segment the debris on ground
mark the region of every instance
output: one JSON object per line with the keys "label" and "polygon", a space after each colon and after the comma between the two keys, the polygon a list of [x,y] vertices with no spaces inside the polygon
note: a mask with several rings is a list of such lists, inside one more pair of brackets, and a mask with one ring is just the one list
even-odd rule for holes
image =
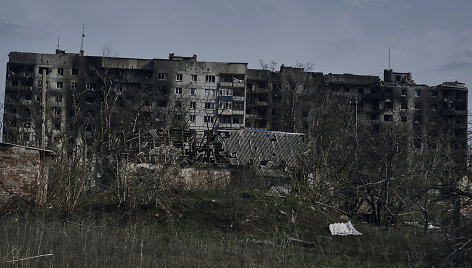
{"label": "debris on ground", "polygon": [[[412,226],[415,227],[424,228],[424,224],[420,224],[419,222],[403,222],[404,225]],[[429,224],[427,228],[429,230],[436,229],[440,229],[440,227],[432,225],[433,224]]]}
{"label": "debris on ground", "polygon": [[353,235],[361,235],[361,233],[356,230],[350,221],[349,221],[345,223],[337,223],[331,224],[330,223],[329,228],[331,232],[331,235],[338,235],[342,236]]}

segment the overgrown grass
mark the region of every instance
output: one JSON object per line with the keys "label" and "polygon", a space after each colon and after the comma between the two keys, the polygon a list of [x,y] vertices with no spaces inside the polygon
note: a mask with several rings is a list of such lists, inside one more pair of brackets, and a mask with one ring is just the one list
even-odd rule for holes
{"label": "overgrown grass", "polygon": [[[309,204],[290,197],[283,198],[265,195],[258,192],[216,192],[172,192],[167,195],[169,209],[149,208],[132,211],[86,202],[72,215],[58,215],[50,210],[30,212],[13,212],[8,215],[0,214],[0,259],[2,266],[25,267],[180,267],[197,266],[234,267],[321,267],[353,266],[374,267],[416,267],[449,265],[444,261],[447,251],[441,231],[425,232],[420,228],[410,227],[381,227],[364,224],[354,220],[354,225],[364,235],[355,237],[334,237],[329,234],[328,224],[339,221],[340,214],[318,205]],[[289,236],[314,243],[314,247],[308,248],[286,242]],[[5,262],[50,253],[55,255],[10,263]]]}

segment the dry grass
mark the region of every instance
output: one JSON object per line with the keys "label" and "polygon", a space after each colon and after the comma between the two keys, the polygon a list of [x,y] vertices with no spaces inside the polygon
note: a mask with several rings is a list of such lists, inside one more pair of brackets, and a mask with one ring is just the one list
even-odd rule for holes
{"label": "dry grass", "polygon": [[[182,192],[167,195],[169,210],[150,208],[130,212],[124,209],[112,209],[94,204],[82,204],[81,210],[72,215],[58,215],[50,211],[14,212],[0,218],[0,266],[15,267],[144,267],[235,267],[335,267],[339,266],[388,267],[411,267],[449,264],[442,261],[448,252],[441,232],[423,232],[421,228],[407,227],[398,228],[373,226],[354,221],[355,226],[364,235],[357,237],[333,237],[329,235],[328,224],[339,220],[339,214],[316,205],[304,203],[292,198],[267,197],[256,193],[208,193]],[[316,247],[308,248],[287,243],[288,236],[313,242]],[[52,255],[8,263],[4,262],[45,254]],[[463,264],[470,259],[462,259]]]}

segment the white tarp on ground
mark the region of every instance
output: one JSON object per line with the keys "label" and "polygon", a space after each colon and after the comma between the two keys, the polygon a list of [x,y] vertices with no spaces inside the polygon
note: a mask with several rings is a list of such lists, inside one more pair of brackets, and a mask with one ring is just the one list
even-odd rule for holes
{"label": "white tarp on ground", "polygon": [[337,223],[331,224],[330,223],[329,228],[331,232],[331,235],[338,235],[342,236],[353,235],[361,235],[361,233],[356,230],[350,221],[349,221],[345,223]]}

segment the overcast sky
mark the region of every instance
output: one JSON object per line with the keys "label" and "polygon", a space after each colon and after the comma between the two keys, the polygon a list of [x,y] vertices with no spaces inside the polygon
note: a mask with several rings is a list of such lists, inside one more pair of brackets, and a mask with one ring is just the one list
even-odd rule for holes
{"label": "overcast sky", "polygon": [[137,0],[117,1],[83,0],[79,1],[57,0],[0,0],[0,96],[4,95],[5,71],[9,51],[54,53],[59,36],[61,49],[75,53],[80,50],[82,23],[86,26],[84,45],[85,55],[100,55],[103,46],[110,43],[120,57],[153,58],[166,58],[171,52],[185,56],[198,55],[198,59],[204,61],[224,61],[247,62],[250,68],[258,68],[260,59],[290,66],[299,63],[314,63],[314,71],[329,73],[373,74],[382,76],[383,70],[388,67],[388,48],[391,47],[391,66],[394,71],[411,72],[415,81],[422,84],[435,85],[445,81],[462,81],[470,88],[472,83],[472,0],[297,0],[205,0],[141,1]]}

